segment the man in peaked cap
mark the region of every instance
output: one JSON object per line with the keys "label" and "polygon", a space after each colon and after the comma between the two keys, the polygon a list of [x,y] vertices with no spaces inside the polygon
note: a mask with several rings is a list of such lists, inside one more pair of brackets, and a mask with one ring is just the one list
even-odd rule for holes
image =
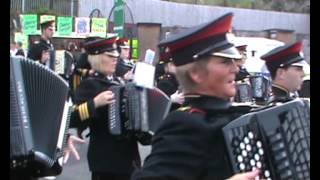
{"label": "man in peaked cap", "polygon": [[134,62],[133,61],[129,59],[130,54],[130,50],[129,41],[127,38],[121,38],[117,40],[118,51],[120,54],[117,65],[116,72],[115,71],[116,76],[121,77],[123,80],[128,81],[132,79],[133,77],[133,75],[132,70],[134,66]]}
{"label": "man in peaked cap", "polygon": [[278,47],[272,50],[261,57],[261,59],[265,61],[267,67],[270,72],[272,79],[272,94],[270,102],[286,102],[294,99],[295,98],[291,95],[300,89],[303,81],[304,74],[303,67],[306,63],[301,52],[303,45],[301,41],[297,42]]}
{"label": "man in peaked cap", "polygon": [[51,40],[55,31],[55,21],[53,20],[49,20],[51,21],[45,21],[40,24],[41,32],[41,37],[39,41],[35,41],[34,43],[30,48],[28,54],[28,58],[38,61],[40,61],[39,57],[40,59],[42,53],[43,52],[38,49],[42,49],[44,47],[48,47],[48,51],[50,56],[49,60],[41,63],[43,63],[47,65],[50,69],[54,70],[55,58],[55,51],[52,43]]}
{"label": "man in peaked cap", "polygon": [[183,93],[179,91],[179,84],[176,78],[176,70],[175,66],[171,60],[170,62],[170,55],[166,50],[166,48],[159,47],[159,62],[156,66],[156,86],[166,94],[170,99],[172,103],[170,109],[170,111],[175,110],[180,107],[184,100],[184,95]]}
{"label": "man in peaked cap", "polygon": [[[231,27],[233,14],[229,13],[215,20],[202,25],[171,36],[167,39],[160,42],[159,47],[164,46],[168,48],[173,62],[176,66],[176,75],[179,82],[185,95],[185,102],[183,106],[177,110],[171,112],[165,119],[156,131],[152,141],[152,152],[146,159],[142,168],[132,175],[132,180],[161,179],[190,180],[219,180],[226,179],[232,175],[232,173],[227,158],[228,156],[223,137],[221,128],[239,115],[236,112],[231,110],[231,102],[228,100],[236,94],[235,81],[235,76],[239,69],[234,61],[241,58],[241,56],[234,46],[226,39],[226,34]],[[255,171],[234,176],[229,179],[240,179],[247,180],[255,178],[260,171]]]}

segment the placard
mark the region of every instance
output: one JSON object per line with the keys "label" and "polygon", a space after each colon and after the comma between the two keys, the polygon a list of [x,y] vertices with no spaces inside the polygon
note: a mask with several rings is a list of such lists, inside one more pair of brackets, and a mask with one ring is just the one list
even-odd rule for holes
{"label": "placard", "polygon": [[86,17],[76,17],[75,20],[75,32],[80,35],[86,35],[90,34],[90,18]]}
{"label": "placard", "polygon": [[71,35],[73,28],[73,18],[71,17],[58,17],[57,31],[59,35]]}

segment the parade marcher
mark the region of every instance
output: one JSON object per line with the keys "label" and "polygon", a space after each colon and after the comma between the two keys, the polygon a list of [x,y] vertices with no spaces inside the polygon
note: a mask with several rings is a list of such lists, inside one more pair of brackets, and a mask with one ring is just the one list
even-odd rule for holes
{"label": "parade marcher", "polygon": [[156,80],[156,86],[161,90],[167,95],[169,96],[172,103],[171,106],[170,111],[176,110],[178,108],[183,104],[184,100],[184,96],[182,92],[180,92],[179,88],[179,84],[176,78],[176,69],[174,64],[168,60],[169,61],[160,61],[156,66],[156,75],[157,73]]}
{"label": "parade marcher", "polygon": [[35,41],[31,46],[28,53],[28,58],[32,59],[36,61],[40,61],[41,54],[44,53],[39,50],[40,49],[44,48],[42,47],[46,47],[49,49],[47,50],[49,53],[49,59],[44,62],[39,62],[46,65],[51,69],[54,70],[55,62],[55,50],[51,41],[52,38],[55,31],[55,21],[53,20],[49,20],[51,21],[45,21],[40,24],[41,32],[41,37],[39,41]]}
{"label": "parade marcher", "polygon": [[15,56],[17,52],[17,49],[16,42],[11,42],[10,45],[10,56]]}
{"label": "parade marcher", "polygon": [[22,42],[17,42],[17,51],[15,55],[18,56],[26,57],[25,56],[25,55],[24,51],[22,47]]}
{"label": "parade marcher", "polygon": [[118,51],[120,54],[117,65],[115,74],[117,75],[115,76],[121,77],[124,81],[128,81],[132,80],[133,76],[133,68],[135,64],[133,61],[129,59],[130,54],[130,50],[129,41],[127,38],[121,38],[117,40],[117,43]]}
{"label": "parade marcher", "polygon": [[306,75],[304,78],[301,88],[298,92],[299,96],[299,97],[304,98],[310,98],[310,75]]}
{"label": "parade marcher", "polygon": [[241,55],[243,57],[240,59],[235,61],[237,65],[239,68],[239,72],[237,73],[235,81],[236,81],[236,87],[237,91],[236,95],[233,99],[233,101],[241,103],[244,102],[250,102],[252,101],[251,88],[249,77],[250,75],[244,66],[245,62],[247,58],[246,53],[248,52],[246,51],[247,45],[245,44],[237,44],[239,45],[235,45],[235,46]]}
{"label": "parade marcher", "polygon": [[[159,46],[167,46],[172,57],[172,60],[176,67],[176,76],[183,92],[185,95],[185,102],[183,106],[177,110],[170,113],[165,119],[156,131],[152,141],[152,150],[150,155],[146,159],[142,168],[133,174],[132,180],[164,179],[169,180],[219,180],[226,179],[232,176],[227,151],[222,133],[222,127],[238,116],[238,112],[236,108],[232,108],[230,98],[234,96],[236,92],[235,83],[235,77],[239,69],[235,63],[235,59],[240,59],[241,56],[235,47],[226,39],[226,34],[231,27],[233,13],[229,13],[215,20],[172,36],[167,39],[160,42]],[[241,179],[245,180],[254,179],[260,171],[256,171],[229,178],[231,179]]]}
{"label": "parade marcher", "polygon": [[304,59],[301,52],[303,45],[301,41],[297,42],[278,47],[270,51],[260,58],[265,61],[272,78],[272,93],[271,97],[269,101],[271,103],[282,102],[286,102],[294,99],[293,94],[300,90],[303,81],[304,73],[303,68],[304,64]]}
{"label": "parade marcher", "polygon": [[75,93],[75,103],[77,106],[76,110],[72,114],[70,125],[72,127],[82,127],[84,124],[89,126],[90,134],[89,148],[87,156],[88,160],[89,168],[92,173],[92,180],[126,180],[130,178],[130,176],[134,169],[140,167],[140,159],[136,137],[130,134],[126,134],[118,136],[110,134],[107,123],[108,113],[107,106],[114,101],[114,94],[108,88],[113,85],[120,85],[120,82],[114,74],[119,54],[116,48],[116,37],[105,39],[96,39],[86,43],[86,48],[88,55],[88,60],[95,73],[87,78],[81,81],[80,85]]}

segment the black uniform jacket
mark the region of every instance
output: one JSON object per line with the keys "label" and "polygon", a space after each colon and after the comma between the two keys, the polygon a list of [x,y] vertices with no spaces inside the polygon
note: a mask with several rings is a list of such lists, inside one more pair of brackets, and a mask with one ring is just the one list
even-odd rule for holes
{"label": "black uniform jacket", "polygon": [[[179,86],[178,82],[174,74],[166,73],[159,77],[158,76],[157,83],[157,87],[161,90],[167,95],[170,97],[173,94],[178,90]],[[181,105],[177,103],[172,103],[171,106],[170,111],[172,111],[178,109]]]}
{"label": "black uniform jacket", "polygon": [[272,93],[271,97],[269,101],[269,103],[273,103],[280,102],[284,103],[290,101],[294,99],[291,95],[290,97],[290,93],[286,88],[276,84],[272,84]]}
{"label": "black uniform jacket", "polygon": [[122,77],[129,71],[134,67],[134,64],[129,63],[125,62],[122,58],[119,58],[118,61],[116,68],[115,75],[116,73],[116,76]]}
{"label": "black uniform jacket", "polygon": [[[40,38],[39,42],[32,44],[30,48],[29,47],[28,58],[32,59],[36,61],[39,61],[41,58],[42,50],[47,49],[49,50],[50,58],[49,62],[46,62],[50,64],[49,65],[50,69],[54,70],[55,62],[55,50],[52,43],[49,41],[47,41],[42,38]],[[44,48],[45,47],[47,48]]]}
{"label": "black uniform jacket", "polygon": [[[170,113],[155,133],[152,142],[152,152],[146,159],[142,168],[133,174],[132,180],[160,179],[173,180],[224,180],[232,175],[228,161],[227,150],[224,143],[224,139],[222,133],[222,128],[229,122],[240,115],[232,109],[230,102],[216,97],[204,96],[186,96],[185,103],[186,106]],[[188,110],[183,111],[184,108]]]}
{"label": "black uniform jacket", "polygon": [[82,81],[75,94],[75,102],[78,106],[78,109],[72,114],[79,117],[72,117],[70,123],[72,127],[79,127],[86,123],[89,125],[90,131],[90,139],[88,153],[88,161],[90,170],[94,172],[119,174],[126,175],[131,174],[135,167],[140,165],[140,160],[137,143],[136,139],[130,136],[117,136],[109,134],[107,121],[108,115],[107,106],[100,107],[95,110],[93,101],[94,97],[100,93],[108,89],[112,85],[118,84],[118,82],[108,80],[106,77],[100,74],[96,73],[94,77],[90,77]]}

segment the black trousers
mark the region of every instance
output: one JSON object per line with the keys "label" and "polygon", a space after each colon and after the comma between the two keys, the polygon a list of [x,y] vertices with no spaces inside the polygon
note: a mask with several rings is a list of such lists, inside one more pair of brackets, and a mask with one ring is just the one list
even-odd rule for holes
{"label": "black trousers", "polygon": [[130,180],[131,175],[127,174],[128,175],[122,175],[110,173],[106,173],[92,172],[92,179],[90,180]]}

